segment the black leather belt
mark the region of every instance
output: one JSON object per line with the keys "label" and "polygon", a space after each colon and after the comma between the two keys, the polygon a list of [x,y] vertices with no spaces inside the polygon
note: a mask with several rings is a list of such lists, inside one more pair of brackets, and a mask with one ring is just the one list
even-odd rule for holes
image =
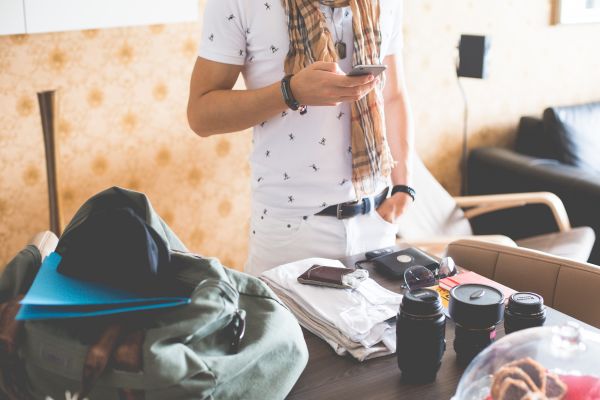
{"label": "black leather belt", "polygon": [[370,198],[364,198],[360,201],[339,204],[330,206],[317,213],[316,215],[327,216],[333,216],[339,219],[345,219],[369,213],[373,209],[377,209],[386,198],[389,188],[385,188],[381,193],[375,196],[372,203]]}

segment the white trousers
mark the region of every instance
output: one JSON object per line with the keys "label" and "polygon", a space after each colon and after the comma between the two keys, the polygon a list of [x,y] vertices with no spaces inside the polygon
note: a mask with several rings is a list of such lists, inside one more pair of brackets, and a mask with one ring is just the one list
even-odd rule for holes
{"label": "white trousers", "polygon": [[319,216],[315,215],[304,217],[271,217],[260,210],[252,213],[250,228],[249,256],[244,271],[257,277],[264,271],[283,264],[307,258],[318,257],[336,259],[394,245],[396,239],[397,225],[387,222],[374,210],[367,214],[341,220],[331,216]]}

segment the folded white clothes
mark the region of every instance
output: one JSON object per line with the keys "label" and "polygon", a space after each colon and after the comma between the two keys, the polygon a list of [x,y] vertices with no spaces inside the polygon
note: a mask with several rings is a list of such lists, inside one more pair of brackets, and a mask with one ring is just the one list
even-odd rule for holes
{"label": "folded white clothes", "polygon": [[360,361],[370,358],[395,353],[395,324],[387,321],[395,317],[402,299],[402,295],[390,291],[382,287],[370,278],[365,280],[355,289],[342,289],[302,284],[296,279],[314,264],[342,268],[346,268],[340,261],[320,258],[310,258],[283,265],[263,272],[261,277],[280,297],[297,317],[301,325],[330,344],[338,354],[349,353]]}
{"label": "folded white clothes", "polygon": [[396,346],[395,329],[387,329],[383,335],[381,342],[370,347],[366,347],[360,343],[354,342],[342,334],[339,330],[332,326],[316,319],[304,310],[300,308],[289,298],[284,293],[273,290],[288,307],[297,318],[302,326],[329,344],[338,355],[344,355],[348,353],[359,361],[363,361],[369,359],[394,353]]}

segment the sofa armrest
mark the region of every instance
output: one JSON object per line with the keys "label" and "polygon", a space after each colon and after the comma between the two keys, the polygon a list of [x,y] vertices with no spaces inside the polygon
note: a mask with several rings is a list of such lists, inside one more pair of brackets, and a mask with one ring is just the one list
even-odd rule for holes
{"label": "sofa armrest", "polygon": [[511,208],[524,206],[530,204],[542,204],[548,207],[552,213],[554,217],[560,232],[571,230],[571,228],[568,216],[563,204],[559,197],[552,193],[548,192],[531,192],[527,193],[516,193],[453,197],[460,208],[469,208],[464,213],[466,218],[470,219],[488,213]]}
{"label": "sofa armrest", "polygon": [[[469,181],[471,189],[481,192],[480,188],[530,187],[528,190],[518,190],[518,192],[547,191],[557,194],[564,200],[560,193],[582,193],[600,200],[600,177],[596,174],[550,159],[537,158],[520,154],[508,149],[495,147],[483,147],[472,150],[469,157]],[[489,180],[485,186],[483,180]],[[490,193],[507,193],[495,191]]]}
{"label": "sofa armrest", "polygon": [[[597,209],[600,202],[600,176],[576,167],[566,165],[554,160],[536,158],[519,154],[509,149],[486,147],[472,150],[469,159],[468,169],[469,193],[474,194],[505,193],[543,191],[552,192],[562,200],[572,226],[588,226],[594,229],[596,236],[600,238],[600,214]],[[504,221],[519,219],[528,222],[515,229],[504,222],[502,233],[514,238],[524,237],[556,230],[556,226],[546,210],[528,206],[521,209],[510,210],[510,215],[504,214],[492,221],[491,217],[485,216],[473,223],[475,231],[479,233],[487,233],[487,225],[502,225]],[[600,265],[600,241],[595,244],[589,261]],[[493,233],[499,233],[496,228]]]}

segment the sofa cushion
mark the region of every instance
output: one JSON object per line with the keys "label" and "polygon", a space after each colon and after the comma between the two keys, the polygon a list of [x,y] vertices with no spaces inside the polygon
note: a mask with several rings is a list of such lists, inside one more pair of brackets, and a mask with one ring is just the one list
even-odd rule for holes
{"label": "sofa cushion", "polygon": [[473,234],[469,221],[464,215],[463,211],[459,208],[454,199],[429,171],[419,157],[415,157],[413,165],[413,180],[417,198],[415,202],[411,204],[398,220],[398,235],[406,240],[422,240],[436,236],[469,236]]}
{"label": "sofa cushion", "polygon": [[581,105],[562,107],[554,107],[546,109],[543,116],[544,128],[548,140],[557,145],[560,150],[558,156],[559,161],[597,173],[600,173],[600,139],[600,101]]}
{"label": "sofa cushion", "polygon": [[543,122],[540,118],[525,116],[520,118],[515,145],[515,150],[519,153],[528,155],[534,157],[548,159],[558,159],[558,147],[554,142],[549,140],[544,131],[544,126]]}

